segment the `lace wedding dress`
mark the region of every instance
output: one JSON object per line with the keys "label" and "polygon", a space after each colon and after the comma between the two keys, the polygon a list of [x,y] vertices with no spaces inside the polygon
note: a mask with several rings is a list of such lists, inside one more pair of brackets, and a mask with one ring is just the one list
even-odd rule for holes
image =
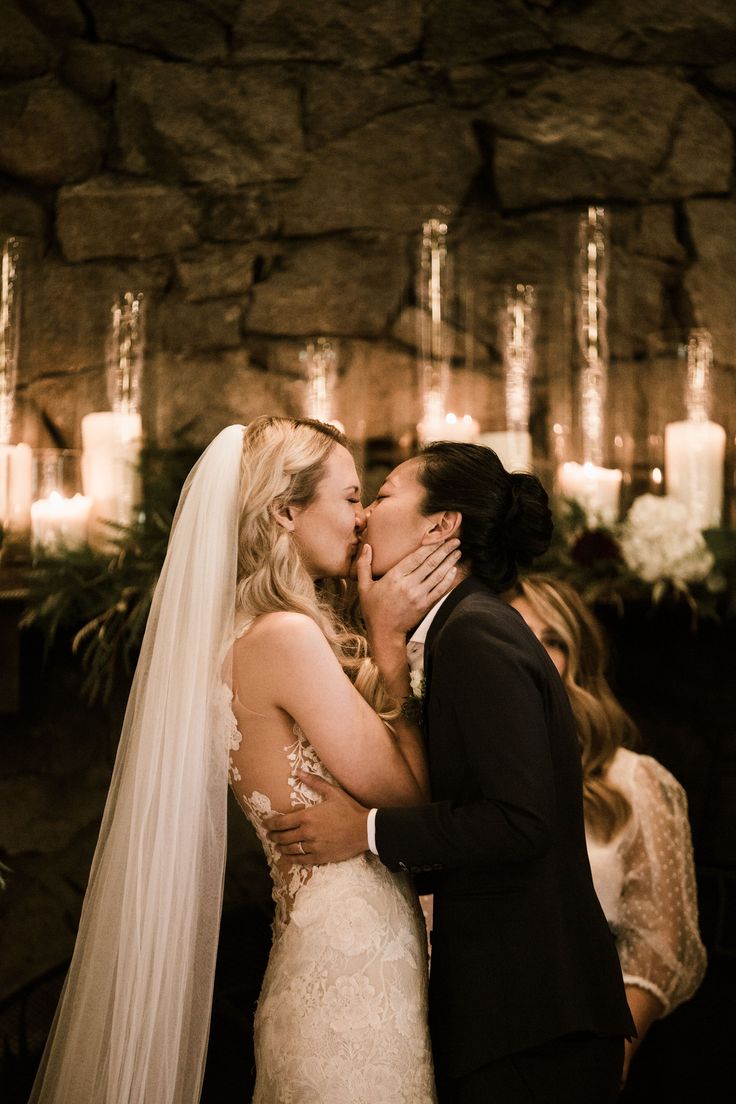
{"label": "lace wedding dress", "polygon": [[[265,817],[283,807],[286,793],[292,807],[314,804],[320,799],[295,776],[303,768],[335,783],[298,726],[294,725],[291,744],[276,741],[265,744],[248,737],[247,711],[235,698],[232,709],[239,724],[233,729],[230,769],[232,790],[260,839],[271,870],[275,906],[272,947],[255,1018],[256,1086],[252,1104],[433,1104],[435,1097],[427,1017],[427,964],[425,927],[415,894],[406,876],[390,873],[376,857],[366,854],[342,863],[306,868],[280,855],[268,840]],[[270,779],[270,791],[253,783]]]}

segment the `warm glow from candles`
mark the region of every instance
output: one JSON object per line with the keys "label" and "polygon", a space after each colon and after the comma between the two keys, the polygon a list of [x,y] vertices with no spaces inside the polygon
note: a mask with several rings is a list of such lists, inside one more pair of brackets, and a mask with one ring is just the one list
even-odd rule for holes
{"label": "warm glow from candles", "polygon": [[687,379],[685,397],[687,420],[670,423],[665,427],[665,468],[667,493],[688,507],[692,517],[702,529],[720,526],[721,520],[724,480],[724,468],[726,433],[722,426],[709,420],[711,404],[711,373],[713,361],[713,349],[710,332],[702,328],[690,330],[687,347]]}
{"label": "warm glow from candles", "polygon": [[88,520],[92,503],[91,499],[80,494],[75,494],[70,500],[56,491],[52,491],[48,498],[36,500],[31,506],[32,539],[35,551],[53,555],[64,549],[77,548],[86,543]]}
{"label": "warm glow from candles", "polygon": [[616,523],[619,514],[621,485],[623,477],[621,470],[603,468],[587,462],[582,465],[572,462],[565,462],[558,470],[558,480],[559,492],[562,496],[576,501],[586,512],[588,524],[610,526]]}
{"label": "warm glow from candles", "polygon": [[424,419],[417,428],[420,440],[424,445],[436,441],[447,441],[473,443],[477,441],[480,431],[479,423],[469,414],[465,414],[461,417],[452,411],[446,414]]}
{"label": "warm glow from candles", "polygon": [[82,420],[82,483],[84,492],[93,504],[90,522],[93,542],[103,545],[109,540],[110,532],[103,523],[111,521],[123,525],[131,524],[135,506],[139,503],[141,495],[138,468],[142,443],[142,427],[140,414],[109,411],[86,414]]}

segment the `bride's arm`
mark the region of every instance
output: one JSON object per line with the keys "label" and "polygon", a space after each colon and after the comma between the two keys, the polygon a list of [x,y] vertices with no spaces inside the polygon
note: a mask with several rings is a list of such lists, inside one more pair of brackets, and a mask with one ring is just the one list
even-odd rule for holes
{"label": "bride's arm", "polygon": [[234,654],[234,676],[237,687],[251,687],[246,692],[253,705],[280,709],[299,725],[327,768],[347,791],[363,804],[411,804],[426,801],[426,773],[420,733],[415,726],[402,721],[392,733],[350,682],[317,624],[305,615],[293,612],[277,612],[260,616],[248,634],[238,642]]}

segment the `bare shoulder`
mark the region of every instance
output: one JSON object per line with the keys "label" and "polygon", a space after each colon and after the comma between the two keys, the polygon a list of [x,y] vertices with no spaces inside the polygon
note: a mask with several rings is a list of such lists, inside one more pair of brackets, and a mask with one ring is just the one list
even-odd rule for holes
{"label": "bare shoulder", "polygon": [[313,656],[325,649],[332,652],[321,629],[311,617],[296,611],[274,611],[257,616],[247,631],[236,643],[236,663],[238,654],[252,658],[257,653],[264,661],[277,660],[282,665],[292,660],[299,661],[307,654]]}

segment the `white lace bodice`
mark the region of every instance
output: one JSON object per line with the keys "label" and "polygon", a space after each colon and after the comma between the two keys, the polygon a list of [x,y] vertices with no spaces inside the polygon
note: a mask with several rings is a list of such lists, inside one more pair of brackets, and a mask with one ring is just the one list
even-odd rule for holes
{"label": "white lace bodice", "polygon": [[[242,787],[242,779],[231,752],[230,761],[231,787],[236,798],[255,830],[261,843],[268,863],[273,885],[272,894],[276,908],[274,919],[274,933],[279,933],[289,920],[297,892],[305,885],[312,875],[312,868],[291,862],[282,856],[268,838],[268,817],[275,812],[269,796],[257,790],[247,794]],[[297,777],[297,771],[311,772],[337,785],[336,781],[323,764],[297,724],[293,725],[294,742],[283,747],[285,766],[288,771],[287,781],[290,793],[290,803],[293,808],[319,803],[319,796]]]}
{"label": "white lace bodice", "polygon": [[587,844],[595,888],[605,914],[613,930],[626,984],[646,989],[661,1001],[665,1014],[690,997],[703,979],[706,955],[699,935],[692,847],[685,794],[678,782],[655,759],[620,748],[608,770],[610,781],[629,799],[633,814],[621,831],[611,840],[603,844],[588,833]]}
{"label": "white lace bodice", "polygon": [[296,722],[288,740],[279,736],[279,724],[261,726],[257,737],[248,731],[248,710],[236,698],[231,732],[230,781],[235,797],[257,833],[270,868],[275,906],[272,947],[254,1024],[257,1077],[254,1104],[436,1104],[427,1019],[427,961],[424,924],[413,889],[405,875],[393,875],[375,856],[367,854],[339,863],[306,868],[281,855],[266,837],[269,813],[317,803],[321,798],[296,776],[303,769],[337,784]]}

